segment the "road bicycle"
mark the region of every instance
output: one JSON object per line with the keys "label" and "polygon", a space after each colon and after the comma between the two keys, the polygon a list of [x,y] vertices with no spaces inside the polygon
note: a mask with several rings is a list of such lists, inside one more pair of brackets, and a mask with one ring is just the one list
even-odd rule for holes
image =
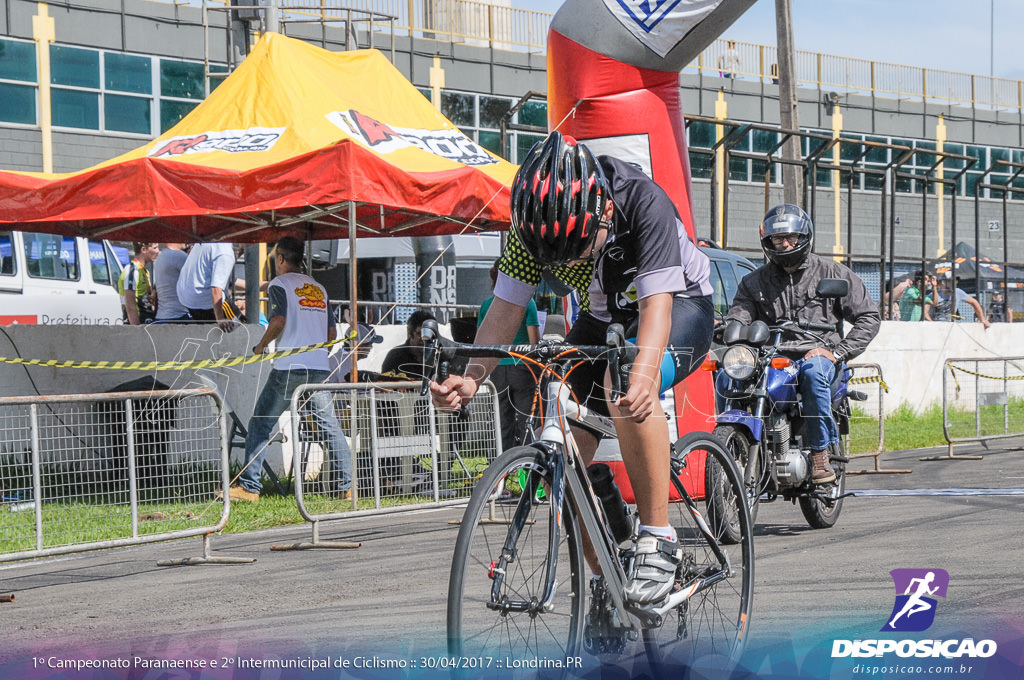
{"label": "road bicycle", "polygon": [[[624,594],[638,523],[634,511],[626,508],[628,534],[610,527],[623,524],[597,497],[569,425],[581,422],[612,437],[615,432],[612,421],[588,411],[573,399],[564,378],[579,361],[608,360],[613,393],[621,395],[635,348],[624,341],[621,325],[610,327],[606,346],[582,346],[545,342],[538,345],[465,345],[439,339],[435,323],[423,324],[426,361],[435,368],[438,381],[443,383],[452,361],[478,357],[515,357],[539,369],[538,397],[542,396],[543,413],[536,441],[504,452],[492,462],[477,482],[461,522],[450,573],[447,609],[448,647],[452,660],[472,660],[478,669],[493,664],[522,663],[532,671],[558,669],[580,661],[582,648],[602,661],[628,654],[642,655],[640,643],[657,677],[701,659],[736,659],[744,646],[753,600],[754,539],[740,471],[718,440],[706,432],[692,432],[678,439],[671,449],[671,483],[676,501],[670,504],[670,517],[684,552],[671,594],[662,602],[644,606],[627,602]],[[721,489],[732,489],[713,525],[701,508],[706,465],[712,467]],[[589,581],[583,543],[589,535],[604,579]],[[729,526],[739,527],[740,541],[728,546],[719,540]],[[682,479],[700,480],[699,494],[688,490]]]}

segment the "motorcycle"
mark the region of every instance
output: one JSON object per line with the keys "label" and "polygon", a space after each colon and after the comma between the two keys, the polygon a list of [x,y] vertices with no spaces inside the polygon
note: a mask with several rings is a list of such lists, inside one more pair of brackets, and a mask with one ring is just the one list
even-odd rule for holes
{"label": "motorcycle", "polygon": [[[713,432],[734,457],[743,473],[751,521],[755,519],[759,503],[784,499],[798,504],[804,517],[812,528],[830,528],[838,521],[845,495],[847,457],[841,445],[831,444],[828,456],[836,476],[835,482],[817,486],[811,482],[811,452],[803,443],[803,423],[798,386],[799,369],[793,361],[779,353],[779,346],[786,335],[804,335],[831,349],[835,347],[817,333],[837,330],[832,325],[790,320],[771,327],[759,320],[747,325],[728,321],[722,329],[721,340],[727,347],[720,362],[711,362],[718,371],[715,382],[718,394],[726,400]],[[863,401],[868,395],[847,389],[853,371],[843,364],[833,388],[832,411],[841,437],[849,432],[850,400]],[[709,464],[705,470],[708,513],[712,520],[725,514],[729,506],[722,471]],[[822,279],[816,290],[817,297],[839,299],[848,293],[848,282],[841,279]],[[723,539],[730,543],[739,539],[738,527],[713,521],[712,526],[725,526]]]}

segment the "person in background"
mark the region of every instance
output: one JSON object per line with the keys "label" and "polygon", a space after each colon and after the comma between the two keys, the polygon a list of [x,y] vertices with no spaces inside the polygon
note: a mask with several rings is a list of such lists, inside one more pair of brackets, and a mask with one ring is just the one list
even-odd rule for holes
{"label": "person in background", "polygon": [[[262,355],[273,341],[278,349],[290,349],[319,344],[335,339],[337,330],[325,287],[302,272],[303,243],[292,237],[284,237],[278,241],[274,253],[277,276],[269,283],[270,320],[262,338],[253,348],[253,354]],[[322,348],[274,359],[273,368],[257,400],[246,438],[246,462],[237,484],[229,487],[230,500],[257,502],[260,497],[263,460],[271,435],[280,415],[288,408],[295,389],[304,383],[322,383],[328,378],[329,360],[327,349]],[[322,391],[311,393],[306,407],[322,437],[332,468],[331,491],[341,500],[352,500],[351,452],[334,411],[333,392]]]}
{"label": "person in background", "polygon": [[895,296],[899,306],[899,314],[898,319],[902,321],[921,321],[923,317],[923,293],[925,282],[925,273],[921,270],[917,270],[908,280],[910,284],[903,289],[902,295]]}
{"label": "person in background", "polygon": [[[529,367],[512,358],[501,359],[489,377],[494,386],[498,396],[501,431],[502,450],[506,451],[523,443],[532,412],[533,402],[536,391],[536,380]],[[540,340],[540,330],[536,302],[531,298],[528,302],[525,314],[511,344],[537,344]],[[493,295],[483,302],[478,314],[478,324],[482,323],[494,298]],[[498,260],[489,270],[492,288],[496,285],[498,270]]]}
{"label": "person in background", "polygon": [[167,323],[184,322],[190,320],[188,309],[179,301],[177,293],[177,284],[181,270],[187,258],[186,243],[164,243],[162,248],[153,265],[153,280],[159,302],[155,319],[155,323]]}
{"label": "person in background", "polygon": [[[338,343],[338,347],[330,356],[330,381],[340,383],[351,382],[352,362],[352,353],[348,340],[342,343]],[[356,358],[357,376],[363,373],[358,367],[358,362],[368,357],[373,345],[383,342],[383,338],[377,334],[373,327],[368,324],[360,322],[357,326],[356,335]],[[352,333],[351,328],[345,337],[350,338]],[[365,381],[365,376],[362,376],[359,381]]]}
{"label": "person in background", "polygon": [[409,380],[423,380],[423,351],[422,326],[425,321],[436,319],[431,312],[424,310],[417,310],[411,314],[406,323],[407,331],[407,337],[404,344],[391,348],[386,355],[381,366],[381,374],[390,377],[403,377]]}
{"label": "person in background", "polygon": [[[758,232],[767,263],[742,279],[725,320],[749,325],[758,319],[773,327],[783,321],[806,321],[838,327],[842,321],[853,325],[845,337],[836,332],[820,333],[820,340],[804,336],[790,336],[779,346],[779,354],[792,359],[797,370],[803,420],[803,445],[811,450],[811,482],[819,486],[835,482],[836,476],[828,457],[828,449],[840,441],[838,427],[832,415],[832,388],[842,364],[862,354],[879,331],[881,320],[877,305],[871,298],[863,281],[848,267],[813,252],[814,226],[804,209],[792,204],[783,204],[768,210],[761,222]],[[824,303],[816,294],[818,283],[827,277],[848,281],[848,294],[841,299]]]}
{"label": "person in background", "polygon": [[987,329],[991,325],[977,299],[969,295],[960,288],[953,285],[952,272],[945,272],[938,286],[930,297],[926,298],[923,311],[925,320],[931,321],[952,322],[957,315],[957,308],[959,304],[966,303],[974,309],[978,321]]}
{"label": "person in background", "polygon": [[[897,321],[902,320],[902,308],[900,303],[907,290],[911,287],[913,282],[910,278],[904,278],[895,280],[895,293],[890,295],[890,283],[888,279],[885,282],[885,291],[883,295],[882,306],[882,314],[884,319]],[[892,304],[891,315],[890,313],[890,300],[893,300]]]}
{"label": "person in background", "polygon": [[988,320],[992,323],[1013,323],[1013,311],[1004,299],[1004,294],[1000,291],[994,291],[988,309]]}
{"label": "person in background", "polygon": [[734,78],[739,70],[741,63],[734,39],[727,42],[727,50],[718,59],[718,67],[720,72],[720,76],[726,78]]}
{"label": "person in background", "polygon": [[159,252],[158,243],[134,242],[134,258],[123,268],[118,281],[118,291],[122,298],[123,320],[128,325],[140,325],[152,322],[156,318],[158,295],[155,289],[147,266],[157,259]]}
{"label": "person in background", "polygon": [[236,325],[237,311],[232,310],[226,294],[233,273],[236,257],[231,243],[198,243],[191,249],[181,270],[176,289],[179,301],[188,309],[193,321],[206,322],[215,322],[222,331],[231,332]]}

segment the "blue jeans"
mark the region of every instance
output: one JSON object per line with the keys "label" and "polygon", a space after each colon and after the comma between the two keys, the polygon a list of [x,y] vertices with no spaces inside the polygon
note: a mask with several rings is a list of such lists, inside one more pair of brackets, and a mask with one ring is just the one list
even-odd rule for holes
{"label": "blue jeans", "polygon": [[804,359],[797,362],[799,369],[799,390],[802,398],[803,434],[803,445],[813,451],[827,450],[830,444],[840,442],[836,423],[832,416],[832,396],[833,384],[837,378],[837,371],[835,365],[824,357],[814,357],[810,359]]}
{"label": "blue jeans", "polygon": [[[272,432],[280,416],[290,405],[292,394],[298,386],[307,383],[323,383],[328,376],[328,371],[300,369],[276,370],[271,371],[257,401],[253,415],[249,422],[246,440],[246,466],[240,477],[240,485],[250,492],[259,493],[262,487],[260,479],[267,446]],[[347,491],[352,485],[350,448],[334,413],[333,393],[325,391],[308,393],[310,401],[302,409],[314,418],[316,428],[325,444],[333,473],[332,486],[338,491]],[[292,455],[299,455],[297,445]]]}

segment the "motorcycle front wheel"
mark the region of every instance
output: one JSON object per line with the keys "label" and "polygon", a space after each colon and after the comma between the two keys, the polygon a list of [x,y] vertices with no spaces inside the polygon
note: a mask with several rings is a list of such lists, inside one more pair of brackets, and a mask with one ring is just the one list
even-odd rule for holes
{"label": "motorcycle front wheel", "polygon": [[839,444],[831,444],[830,451],[831,464],[836,474],[836,481],[819,488],[831,500],[831,504],[817,498],[809,497],[800,497],[799,502],[801,512],[811,527],[817,529],[824,529],[833,527],[838,520],[842,507],[843,501],[842,497],[845,492],[845,464],[837,461],[836,456],[842,456],[843,452]]}
{"label": "motorcycle front wheel", "polygon": [[[730,425],[720,425],[715,427],[713,435],[721,441],[723,447],[736,462],[743,477],[743,482],[746,495],[746,503],[749,509],[751,528],[755,524],[762,471],[761,458],[756,455],[750,460],[751,437],[744,429]],[[730,503],[734,500],[727,480],[720,467],[712,460],[705,466],[706,499],[708,516],[712,519],[712,526],[721,527],[721,535],[717,537],[725,544],[736,544],[740,538],[740,531],[736,521],[724,522],[716,521],[716,518],[725,517]]]}

